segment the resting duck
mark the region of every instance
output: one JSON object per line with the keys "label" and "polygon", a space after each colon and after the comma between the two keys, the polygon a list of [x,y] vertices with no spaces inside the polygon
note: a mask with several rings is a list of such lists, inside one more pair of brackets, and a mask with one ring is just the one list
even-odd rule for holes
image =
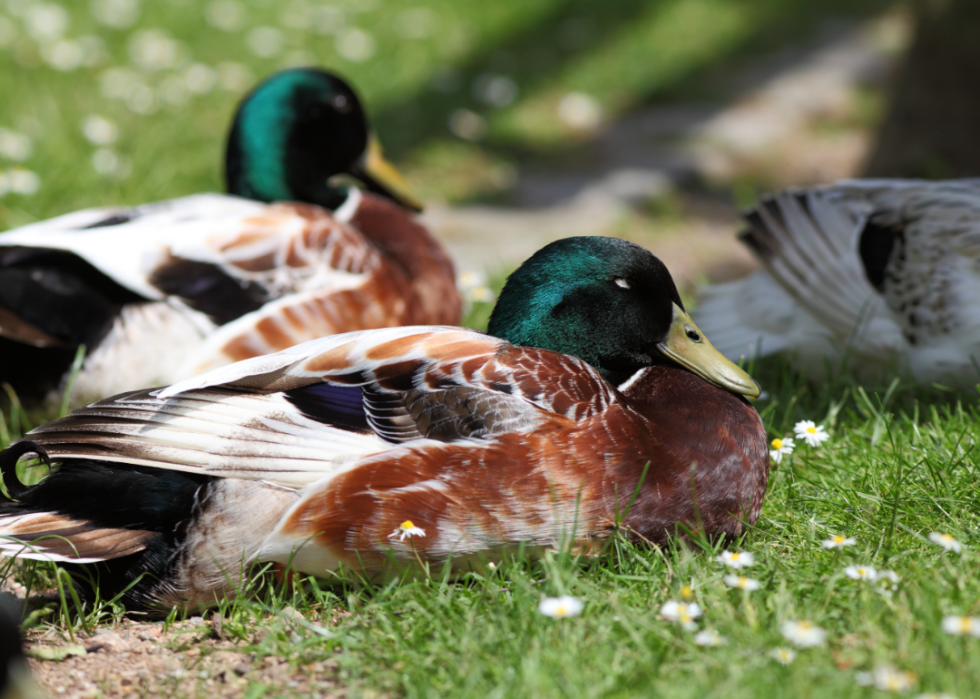
{"label": "resting duck", "polygon": [[[563,239],[540,250],[510,277],[493,314],[489,335],[465,329],[424,326],[345,333],[223,367],[163,389],[134,391],[92,404],[34,430],[0,454],[0,471],[13,500],[0,505],[3,554],[97,568],[102,600],[119,595],[129,609],[144,611],[201,606],[236,593],[244,563],[271,561],[322,577],[344,567],[372,577],[421,561],[465,571],[482,559],[522,548],[530,552],[570,545],[582,552],[596,551],[619,524],[634,538],[658,543],[698,525],[709,535],[735,537],[758,518],[769,474],[767,440],[759,415],[745,398],[760,392],[752,378],[716,352],[686,314],[670,275],[658,258],[630,242],[588,237]],[[14,466],[29,453],[56,466],[37,486],[22,486]]]}
{"label": "resting duck", "polygon": [[744,213],[748,228],[741,237],[761,261],[763,269],[741,280],[706,288],[695,316],[721,352],[732,360],[788,351],[812,379],[821,377],[828,367],[839,368],[845,363],[860,376],[887,376],[906,371],[919,381],[974,385],[980,378],[980,225],[980,179],[933,182],[906,180],[853,180],[805,190],[791,190],[761,199],[757,207]]}
{"label": "resting duck", "polygon": [[[397,172],[383,158],[356,95],[342,79],[317,69],[295,69],[279,73],[260,85],[239,106],[226,147],[226,178],[229,195],[203,194],[132,208],[94,209],[73,213],[2,234],[0,245],[0,378],[25,396],[43,397],[61,390],[80,344],[88,350],[72,396],[76,405],[135,386],[168,384],[212,367],[279,350],[310,339],[344,331],[414,324],[455,324],[461,311],[451,261],[433,238],[402,205],[419,210]],[[337,174],[356,177],[367,191],[335,181]]]}

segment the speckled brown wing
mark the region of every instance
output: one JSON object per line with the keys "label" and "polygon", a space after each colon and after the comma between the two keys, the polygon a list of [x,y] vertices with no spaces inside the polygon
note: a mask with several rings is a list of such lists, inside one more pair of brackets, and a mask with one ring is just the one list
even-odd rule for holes
{"label": "speckled brown wing", "polygon": [[[663,543],[687,530],[701,529],[710,536],[737,536],[758,518],[767,483],[768,459],[765,431],[758,415],[747,402],[677,367],[653,367],[630,387],[635,405],[618,393],[601,411],[597,400],[574,421],[551,412],[528,433],[509,432],[450,442],[416,440],[366,458],[307,487],[264,544],[260,555],[311,572],[348,567],[371,576],[424,561],[438,566],[447,561],[457,572],[510,551],[570,548],[583,552],[594,551],[619,524],[639,540]],[[415,535],[402,537],[406,520],[412,524]],[[531,381],[547,391],[548,381]]]}
{"label": "speckled brown wing", "polygon": [[402,266],[390,259],[354,227],[341,222],[321,208],[303,204],[278,204],[267,207],[260,215],[244,220],[240,234],[212,243],[223,261],[223,268],[244,284],[253,284],[265,289],[273,300],[218,329],[189,362],[188,375],[246,358],[272,353],[315,338],[355,330],[391,327],[427,321],[420,312],[416,291]]}
{"label": "speckled brown wing", "polygon": [[[266,480],[296,488],[343,469],[362,458],[387,451],[408,440],[448,442],[484,438],[504,433],[524,434],[551,424],[568,424],[605,409],[614,399],[614,391],[591,369],[578,360],[542,350],[513,347],[478,332],[450,328],[412,327],[335,335],[275,354],[223,367],[159,391],[136,391],[102,400],[33,430],[27,438],[45,449],[52,459],[93,458],[228,477]],[[355,406],[366,419],[365,430],[338,420],[334,412],[320,410],[298,399],[297,394],[330,387],[354,391]],[[392,429],[396,422],[408,423],[409,432],[393,438]]]}

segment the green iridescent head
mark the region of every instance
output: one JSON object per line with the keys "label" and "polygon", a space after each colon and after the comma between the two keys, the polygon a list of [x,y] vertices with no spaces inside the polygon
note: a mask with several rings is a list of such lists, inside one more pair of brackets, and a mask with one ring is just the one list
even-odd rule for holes
{"label": "green iridescent head", "polygon": [[602,237],[574,237],[555,241],[537,252],[509,277],[491,317],[488,333],[517,345],[537,347],[575,356],[590,364],[612,383],[619,385],[642,368],[658,364],[676,364],[727,390],[747,395],[758,395],[759,388],[749,376],[715,350],[688,316],[666,265],[646,249],[624,240]]}
{"label": "green iridescent head", "polygon": [[346,187],[330,180],[338,175],[349,175],[361,181],[365,188],[415,210],[422,209],[396,170],[383,159],[377,140],[372,136],[360,101],[347,83],[331,73],[311,68],[296,68],[277,73],[256,87],[239,106],[229,135],[226,152],[226,182],[229,193],[260,201],[299,201],[336,209],[347,197]]}

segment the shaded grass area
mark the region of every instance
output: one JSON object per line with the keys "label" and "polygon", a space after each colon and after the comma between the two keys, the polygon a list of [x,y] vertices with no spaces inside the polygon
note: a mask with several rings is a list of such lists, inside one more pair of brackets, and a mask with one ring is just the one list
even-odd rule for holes
{"label": "shaded grass area", "polygon": [[[599,4],[581,0],[540,0],[470,3],[430,0],[409,5],[392,0],[274,3],[251,1],[128,3],[139,10],[130,24],[104,25],[91,10],[104,2],[62,4],[32,0],[13,0],[0,7],[0,126],[30,139],[30,155],[8,158],[0,147],[0,172],[23,166],[40,176],[40,189],[28,197],[13,191],[0,198],[0,230],[87,206],[136,203],[221,188],[220,163],[224,134],[236,101],[258,79],[288,65],[319,64],[346,74],[362,93],[388,150],[409,165],[413,180],[426,194],[456,199],[493,196],[514,184],[507,166],[520,159],[565,151],[590,138],[592,131],[575,128],[559,116],[558,104],[571,92],[593,98],[605,123],[640,104],[683,92],[721,64],[805,39],[825,17],[865,17],[892,4],[887,0],[791,0],[615,0]],[[118,126],[118,139],[106,144],[91,144],[82,134],[83,119],[94,114],[105,115]],[[461,109],[473,112],[486,134],[478,143],[451,134],[450,117]],[[208,24],[213,8],[237,6],[240,22],[229,30]],[[56,7],[62,19],[45,25],[43,10]],[[100,173],[92,164],[101,156]]]}

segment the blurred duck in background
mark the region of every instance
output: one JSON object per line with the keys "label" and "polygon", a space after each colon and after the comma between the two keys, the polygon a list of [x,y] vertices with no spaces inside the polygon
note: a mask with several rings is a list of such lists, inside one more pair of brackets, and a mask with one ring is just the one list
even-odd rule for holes
{"label": "blurred duck in background", "polygon": [[740,236],[761,262],[763,269],[743,279],[706,288],[694,317],[723,354],[734,361],[784,352],[814,381],[845,366],[858,377],[882,379],[905,372],[920,382],[967,386],[980,379],[980,179],[929,182],[912,180],[851,180],[805,190],[790,190],[761,198],[757,206],[743,214],[749,228]]}
{"label": "blurred duck in background", "polygon": [[451,260],[411,212],[421,210],[397,171],[384,159],[358,99],[349,85],[335,75],[315,69],[290,69],[262,82],[239,106],[227,143],[225,173],[229,195],[203,194],[137,207],[82,210],[0,235],[0,378],[27,399],[57,401],[81,345],[86,351],[71,398],[75,406],[136,386],[168,384],[222,364],[277,351],[314,338],[347,331],[414,324],[454,324],[459,321],[460,305]]}

